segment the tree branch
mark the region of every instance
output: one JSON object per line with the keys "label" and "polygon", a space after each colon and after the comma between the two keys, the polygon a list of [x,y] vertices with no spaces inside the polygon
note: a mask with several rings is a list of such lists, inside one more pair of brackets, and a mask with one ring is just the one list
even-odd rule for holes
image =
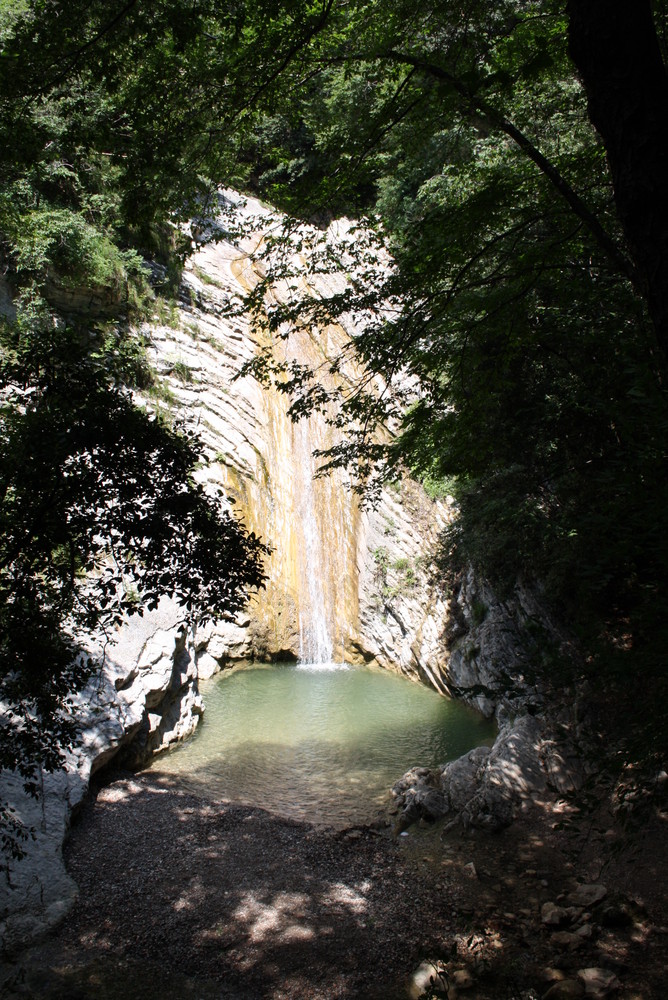
{"label": "tree branch", "polygon": [[624,253],[568,182],[521,130],[494,108],[483,98],[472,92],[466,84],[440,66],[406,53],[391,50],[380,57],[412,66],[447,84],[458,94],[468,102],[473,109],[484,117],[490,125],[502,131],[514,141],[526,156],[534,162],[568,204],[577,217],[579,217],[617,271],[629,280],[635,289],[639,290],[639,276],[633,263]]}

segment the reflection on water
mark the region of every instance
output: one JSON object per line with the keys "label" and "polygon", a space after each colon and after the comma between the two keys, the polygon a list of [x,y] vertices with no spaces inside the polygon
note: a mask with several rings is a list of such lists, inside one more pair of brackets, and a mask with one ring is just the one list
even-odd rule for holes
{"label": "reflection on water", "polygon": [[284,816],[337,826],[370,821],[387,802],[389,788],[411,765],[433,766],[454,758],[494,736],[494,725],[459,703],[442,698],[432,690],[385,671],[329,664],[261,664],[215,678],[201,687],[207,708],[203,721],[193,739],[157,759],[154,769],[177,776],[184,785],[207,796],[256,805]]}

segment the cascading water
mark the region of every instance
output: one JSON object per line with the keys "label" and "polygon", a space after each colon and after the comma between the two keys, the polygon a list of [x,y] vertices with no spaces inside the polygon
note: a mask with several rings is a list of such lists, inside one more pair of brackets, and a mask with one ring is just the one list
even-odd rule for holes
{"label": "cascading water", "polygon": [[300,574],[303,578],[302,593],[308,600],[302,602],[299,615],[300,635],[300,662],[312,665],[331,664],[333,657],[333,641],[330,633],[332,614],[325,588],[324,559],[324,545],[316,515],[314,490],[315,468],[307,423],[302,422],[295,429],[295,470],[300,479],[301,506],[298,512],[299,526],[304,541],[300,562]]}
{"label": "cascading water", "polygon": [[[279,651],[320,668],[346,659],[347,645],[357,626],[359,603],[357,550],[360,524],[357,503],[339,472],[317,480],[314,451],[325,451],[336,443],[335,431],[325,415],[317,413],[294,424],[288,413],[289,401],[277,386],[267,386],[255,397],[254,420],[261,429],[252,439],[252,474],[244,475],[227,466],[225,487],[238,503],[237,509],[250,527],[272,543],[273,553],[267,563],[268,577],[266,589],[259,594],[251,609],[267,651]],[[247,330],[248,342],[312,370],[320,369],[327,354],[339,355],[348,339],[341,327],[332,326],[314,335],[300,326],[272,342],[261,325]],[[236,287],[247,291],[255,286],[262,268],[252,254],[261,244],[262,235],[249,245],[250,254],[219,262],[215,281],[226,275],[232,293]],[[277,300],[283,293],[279,286],[271,294]],[[245,388],[250,397],[258,386]]]}

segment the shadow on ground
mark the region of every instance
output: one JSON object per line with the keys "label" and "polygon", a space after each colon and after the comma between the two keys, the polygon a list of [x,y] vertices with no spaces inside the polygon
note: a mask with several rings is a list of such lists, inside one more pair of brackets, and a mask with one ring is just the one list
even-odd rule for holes
{"label": "shadow on ground", "polygon": [[172,778],[153,772],[116,782],[103,789],[73,831],[67,850],[69,870],[81,889],[79,901],[66,923],[48,940],[13,962],[4,983],[6,995],[44,1000],[158,1000],[194,997],[221,1000],[365,1000],[405,998],[409,975],[426,956],[472,974],[474,986],[459,997],[536,1000],[548,990],[551,974],[573,979],[580,968],[607,963],[621,975],[621,997],[648,1000],[658,995],[664,953],[653,952],[652,922],[639,911],[625,928],[600,928],[575,951],[557,948],[539,916],[543,902],[557,899],[584,872],[584,862],[550,841],[550,828],[511,828],[499,836],[439,837],[439,831],[414,831],[397,842],[389,834],[362,828],[338,833],[279,818],[260,810],[203,800],[177,786]]}

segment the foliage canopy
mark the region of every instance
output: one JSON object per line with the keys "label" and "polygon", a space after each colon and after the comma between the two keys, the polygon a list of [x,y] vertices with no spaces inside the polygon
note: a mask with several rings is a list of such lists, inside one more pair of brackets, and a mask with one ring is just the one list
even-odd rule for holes
{"label": "foliage canopy", "polygon": [[[215,20],[216,39],[206,34],[210,11],[184,21],[182,4],[5,3],[0,24],[0,261],[7,305],[0,323],[0,591],[0,768],[18,768],[29,791],[36,792],[40,770],[58,767],[75,737],[71,702],[98,664],[79,652],[89,635],[105,638],[123,617],[156,607],[161,594],[171,595],[183,609],[183,622],[233,617],[263,580],[265,546],[192,477],[201,450],[193,435],[171,428],[135,403],[132,390],[152,382],[138,326],[155,297],[148,279],[152,272],[178,276],[178,262],[190,246],[177,224],[203,205],[213,185],[201,171],[220,154],[211,151],[212,97],[223,84],[221,59],[209,59],[221,36],[235,37],[234,19]],[[4,809],[4,847],[17,851],[21,830]]]}
{"label": "foliage canopy", "polygon": [[[70,513],[66,482],[52,483],[54,470],[73,469],[85,488],[89,514],[108,490],[129,554],[139,539],[124,485],[110,478],[96,436],[127,421],[137,439],[122,435],[110,461],[134,462],[132,439],[143,443],[149,480],[129,477],[150,518],[166,501],[172,529],[183,515],[195,536],[210,507],[190,485],[167,501],[152,476],[164,446],[175,480],[186,476],[192,445],[170,436],[135,412],[119,383],[144,376],[127,321],[150,295],[141,258],[173,260],[189,251],[177,224],[207,211],[217,184],[236,185],[322,227],[322,238],[308,265],[310,275],[344,271],[350,279],[325,298],[299,295],[267,309],[266,286],[279,277],[298,284],[293,227],[263,245],[269,275],[244,305],[279,336],[285,323],[360,319],[354,347],[366,370],[360,391],[342,401],[338,421],[349,437],[325,462],[353,464],[365,479],[382,460],[391,476],[402,463],[431,484],[453,483],[461,515],[444,543],[452,567],[470,561],[503,592],[520,580],[534,584],[578,633],[591,675],[662,692],[668,613],[664,580],[668,531],[666,352],[668,321],[668,215],[661,190],[668,166],[664,55],[667,21],[663,0],[637,2],[612,17],[604,0],[467,0],[391,0],[311,0],[222,6],[212,0],[13,0],[4,0],[0,36],[0,254],[18,297],[18,320],[3,331],[5,494],[8,556],[29,543],[40,501],[21,488],[18,469],[35,453],[46,488],[57,497],[42,560],[28,566],[29,601],[61,629],[73,594],[72,569],[92,568],[84,511]],[[293,393],[296,417],[325,401],[317,375],[292,367],[279,372],[260,356],[254,371]],[[89,316],[52,321],[69,294],[83,287],[90,292]],[[342,250],[328,239],[325,223],[342,213],[361,221]],[[160,582],[158,564],[173,542],[160,536],[154,564],[145,558],[147,593]],[[399,434],[390,446],[373,430],[399,420]],[[381,377],[395,393],[366,394],[364,384]],[[119,318],[111,343],[102,330],[108,317]],[[37,446],[40,420],[50,429],[43,448]],[[237,539],[251,563],[258,550]]]}
{"label": "foliage canopy", "polygon": [[[536,2],[436,3],[355,3],[330,22],[311,51],[308,72],[297,66],[281,101],[277,94],[246,141],[250,184],[270,201],[321,223],[343,211],[365,217],[394,262],[381,279],[359,250],[355,267],[348,249],[337,257],[324,236],[314,271],[342,268],[353,275],[347,288],[322,301],[294,300],[272,311],[267,321],[278,332],[285,323],[366,312],[354,342],[370,373],[394,382],[397,393],[381,412],[376,397],[362,395],[343,401],[341,423],[358,429],[329,461],[356,464],[365,475],[369,453],[383,453],[391,471],[401,462],[428,481],[453,481],[461,515],[445,541],[451,566],[470,561],[504,593],[520,580],[542,588],[546,598],[579,635],[591,675],[609,684],[622,678],[648,692],[663,691],[668,609],[663,580],[667,563],[666,393],[665,318],[649,272],[663,273],[667,224],[653,170],[668,165],[664,142],[643,118],[650,153],[617,171],[612,127],[596,132],[588,114],[594,100],[605,103],[614,124],[624,116],[609,85],[610,65],[587,72],[585,92],[571,57],[586,34],[596,29],[618,46],[624,20],[630,52],[616,61],[616,86],[628,71],[628,93],[640,93],[640,49],[664,71],[660,44],[667,34],[664,4],[642,4],[605,30],[605,4]],[[265,359],[256,362],[257,373],[297,392],[296,414],[322,402],[320,389],[307,372],[269,371]],[[655,242],[640,248],[622,205],[634,190],[655,203]],[[395,417],[402,423],[394,445],[378,446],[368,429]],[[273,246],[274,272],[295,280],[294,262]],[[248,304],[262,315],[264,289],[258,288]]]}

